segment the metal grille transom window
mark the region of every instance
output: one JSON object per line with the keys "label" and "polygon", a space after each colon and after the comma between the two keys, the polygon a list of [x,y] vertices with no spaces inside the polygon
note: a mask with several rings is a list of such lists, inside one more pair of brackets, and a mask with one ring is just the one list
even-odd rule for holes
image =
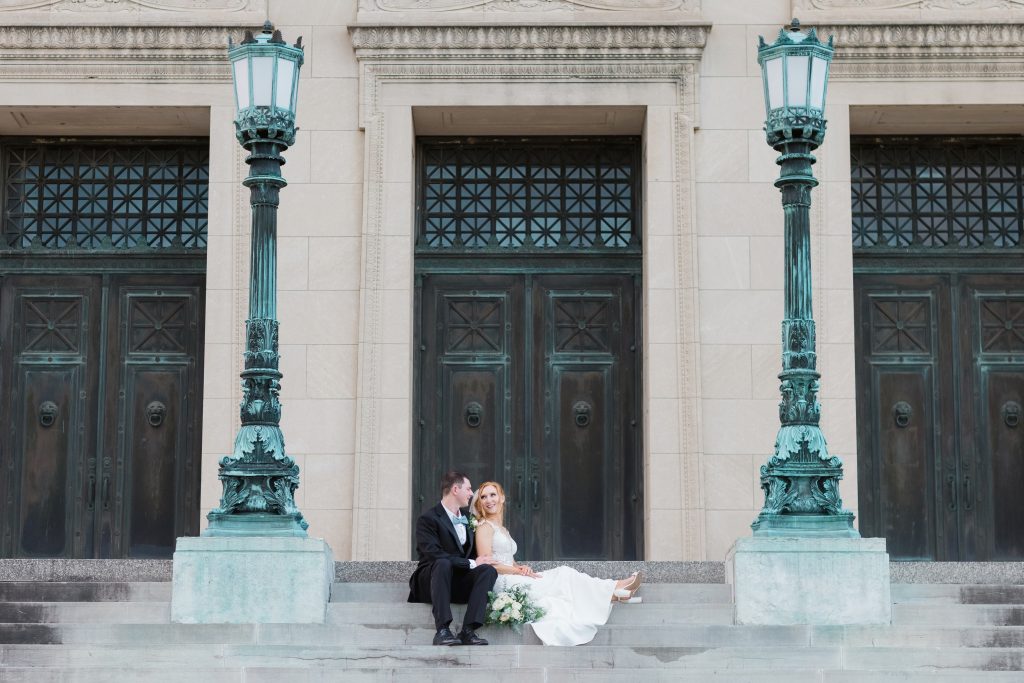
{"label": "metal grille transom window", "polygon": [[1023,183],[1024,141],[1019,138],[972,137],[856,138],[851,139],[851,158],[853,245],[856,251],[968,250],[1021,248],[1024,217]]}
{"label": "metal grille transom window", "polygon": [[531,140],[500,138],[484,140],[452,140],[422,139],[420,143],[417,252],[424,253],[487,251],[506,254],[512,251],[565,252],[578,251],[623,253],[640,251],[638,208],[639,139],[631,137],[595,139],[544,138]]}
{"label": "metal grille transom window", "polygon": [[206,249],[208,214],[208,145],[204,142],[153,142],[113,145],[96,141],[82,143],[6,144],[2,147],[4,248],[18,250],[137,250],[142,249],[195,250]]}

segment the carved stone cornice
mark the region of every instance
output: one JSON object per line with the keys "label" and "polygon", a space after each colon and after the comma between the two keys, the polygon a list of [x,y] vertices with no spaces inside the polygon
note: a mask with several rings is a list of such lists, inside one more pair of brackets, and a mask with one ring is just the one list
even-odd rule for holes
{"label": "carved stone cornice", "polygon": [[837,23],[814,25],[820,36],[835,36],[836,56],[831,69],[833,79],[991,79],[1014,79],[1024,77],[1024,23],[986,24],[889,23],[885,24]]}
{"label": "carved stone cornice", "polygon": [[705,44],[710,24],[704,23],[633,25],[475,25],[418,26],[356,25],[349,28],[357,58],[404,58],[423,55],[498,56],[507,57],[512,54],[518,57],[543,56],[561,52],[577,55],[599,53],[605,56],[638,55],[673,58],[686,57],[697,59]]}
{"label": "carved stone cornice", "polygon": [[15,79],[64,80],[83,78],[124,81],[182,80],[193,81],[230,81],[230,72],[225,53],[228,37],[240,38],[242,30],[235,26],[0,26],[0,78]]}
{"label": "carved stone cornice", "polygon": [[260,25],[267,18],[268,0],[0,0],[0,23],[6,26],[15,25],[27,27],[41,26],[108,25],[137,26],[146,25],[162,26],[167,25],[198,26],[223,23],[238,26]]}
{"label": "carved stone cornice", "polygon": [[1008,48],[1018,52],[1024,50],[1024,23],[959,24],[955,23],[937,24],[891,24],[837,23],[833,24],[814,24],[817,32],[820,36],[834,35],[837,49],[885,49],[889,55],[892,51],[909,48],[932,53],[950,50],[1004,49]]}

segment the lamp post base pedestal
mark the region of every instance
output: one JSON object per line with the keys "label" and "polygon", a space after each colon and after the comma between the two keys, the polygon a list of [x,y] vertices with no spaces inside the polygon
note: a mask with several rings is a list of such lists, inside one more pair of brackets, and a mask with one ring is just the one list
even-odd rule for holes
{"label": "lamp post base pedestal", "polygon": [[798,625],[887,624],[891,622],[889,558],[882,538],[791,537],[747,537],[738,539],[726,556],[726,582],[731,584],[734,603],[734,620],[735,624]]}
{"label": "lamp post base pedestal", "polygon": [[209,527],[201,533],[201,537],[240,537],[244,536],[277,537],[294,537],[307,538],[307,533],[302,524],[302,515],[298,513],[287,515],[268,513],[220,513],[212,512],[208,515]]}
{"label": "lamp post base pedestal", "polygon": [[334,575],[333,552],[323,539],[255,536],[213,537],[178,537],[173,560],[171,621],[175,623],[324,623]]}
{"label": "lamp post base pedestal", "polygon": [[847,538],[861,538],[853,526],[854,514],[845,511],[836,515],[808,514],[775,514],[762,512],[752,525],[755,537],[803,537],[820,538],[824,537]]}

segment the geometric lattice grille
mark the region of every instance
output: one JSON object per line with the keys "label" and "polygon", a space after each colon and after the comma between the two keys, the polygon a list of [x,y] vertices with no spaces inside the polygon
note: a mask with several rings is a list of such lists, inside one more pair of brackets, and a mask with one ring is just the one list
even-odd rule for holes
{"label": "geometric lattice grille", "polygon": [[421,143],[417,252],[541,251],[640,251],[638,184],[638,140],[634,138],[568,140],[557,138],[528,141],[517,139],[426,141]]}
{"label": "geometric lattice grille", "polygon": [[932,250],[1019,249],[1023,246],[1024,202],[1022,195],[1024,143],[1018,139],[983,137],[936,137],[915,138],[852,138],[851,143],[853,245],[856,250]]}
{"label": "geometric lattice grille", "polygon": [[3,175],[4,197],[3,217],[4,247],[20,250],[48,250],[61,249],[116,250],[145,248],[194,250],[206,248],[207,235],[208,173],[209,156],[207,145],[194,143],[117,145],[71,144],[6,145],[3,150]]}

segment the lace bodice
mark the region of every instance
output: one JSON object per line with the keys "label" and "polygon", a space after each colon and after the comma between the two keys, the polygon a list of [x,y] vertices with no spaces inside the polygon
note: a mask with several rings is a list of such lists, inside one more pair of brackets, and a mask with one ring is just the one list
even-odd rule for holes
{"label": "lace bodice", "polygon": [[517,546],[514,540],[505,529],[485,520],[494,530],[494,534],[492,540],[492,555],[500,564],[514,565],[514,556],[517,551]]}

